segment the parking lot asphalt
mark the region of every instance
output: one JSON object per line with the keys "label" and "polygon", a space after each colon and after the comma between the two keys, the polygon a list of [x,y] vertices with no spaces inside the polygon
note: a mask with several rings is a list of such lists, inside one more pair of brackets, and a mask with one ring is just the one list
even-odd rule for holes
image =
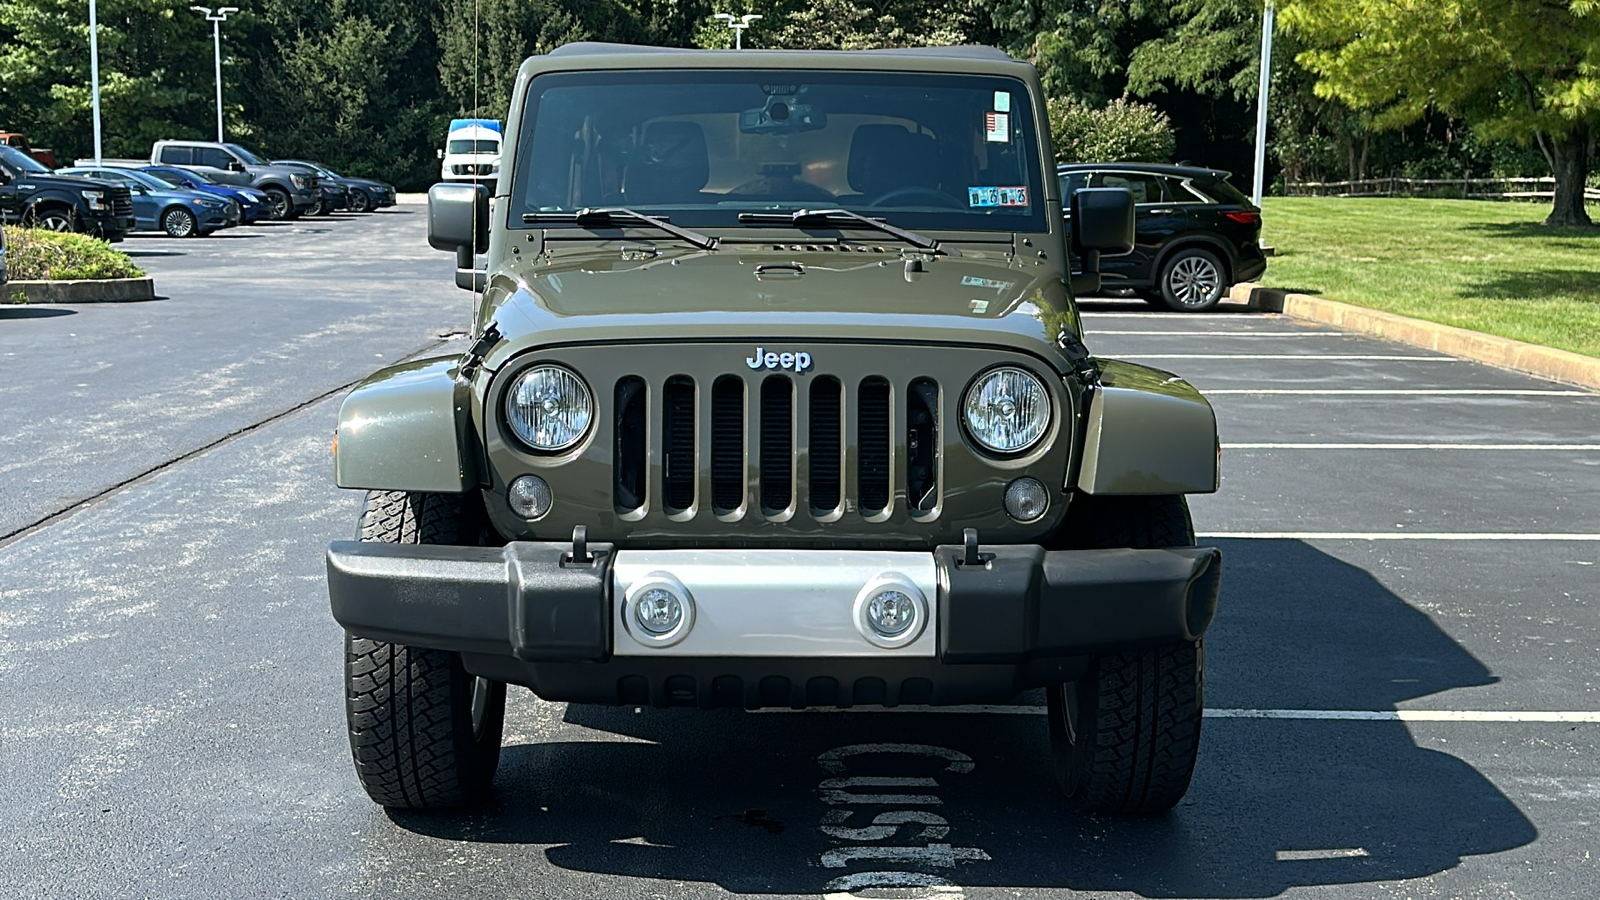
{"label": "parking lot asphalt", "polygon": [[[1192,501],[1197,529],[1227,556],[1221,611],[1207,641],[1207,725],[1192,791],[1172,814],[1149,820],[1104,820],[1071,812],[1049,780],[1037,697],[964,711],[720,712],[567,706],[512,692],[504,757],[490,805],[463,815],[384,813],[359,791],[343,732],[340,633],[327,614],[322,545],[351,531],[361,498],[332,487],[327,442],[342,385],[466,325],[466,294],[449,286],[451,260],[426,249],[419,206],[375,216],[248,234],[248,258],[221,242],[129,241],[178,256],[142,256],[166,301],[0,321],[1,390],[10,413],[0,441],[7,524],[73,511],[0,543],[0,897],[818,897],[884,882],[879,872],[915,873],[930,887],[898,897],[1591,897],[1600,881],[1600,704],[1594,668],[1600,636],[1600,395],[1264,314],[1172,315],[1117,301],[1085,303],[1092,349],[1180,372],[1213,398],[1225,447],[1222,492]],[[866,802],[867,790],[897,795],[898,802]]]}

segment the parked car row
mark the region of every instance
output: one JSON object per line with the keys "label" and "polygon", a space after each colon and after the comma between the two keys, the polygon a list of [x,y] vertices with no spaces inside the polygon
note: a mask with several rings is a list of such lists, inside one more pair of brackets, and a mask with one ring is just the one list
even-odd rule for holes
{"label": "parked car row", "polygon": [[221,229],[273,219],[292,219],[304,214],[327,214],[339,208],[364,213],[395,204],[395,187],[374,179],[346,178],[314,162],[295,160],[265,162],[237,144],[199,141],[157,141],[149,159],[77,160],[78,165],[52,170],[21,149],[0,143],[0,221],[26,223],[51,230],[90,233],[114,242],[134,231],[161,231],[172,237],[204,236]]}

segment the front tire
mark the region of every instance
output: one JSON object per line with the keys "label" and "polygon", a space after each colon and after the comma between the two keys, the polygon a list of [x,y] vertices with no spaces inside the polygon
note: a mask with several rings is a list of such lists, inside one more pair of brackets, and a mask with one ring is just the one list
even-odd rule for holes
{"label": "front tire", "polygon": [[30,227],[60,233],[70,233],[78,231],[76,214],[72,209],[50,208],[45,210],[30,212],[25,223]]}
{"label": "front tire", "polygon": [[264,189],[268,197],[267,206],[268,218],[275,220],[288,220],[294,218],[294,210],[293,201],[288,192],[278,187],[268,187]]}
{"label": "front tire", "polygon": [[[459,654],[360,638],[347,633],[345,674],[348,733],[357,774],[370,799],[386,807],[424,809],[460,807],[483,800],[498,767],[507,687],[466,672]],[[481,514],[467,498],[450,495],[371,491],[361,518],[360,540],[381,542],[480,545],[488,534]]]}
{"label": "front tire", "polygon": [[[1097,656],[1079,680],[1047,687],[1048,726],[1054,775],[1073,804],[1093,813],[1151,815],[1171,809],[1187,793],[1198,751],[1204,698],[1204,640]],[[1153,548],[1195,545],[1193,528],[1183,496],[1083,497],[1076,498],[1059,539],[1062,546],[1074,549]]]}
{"label": "front tire", "polygon": [[1177,251],[1163,263],[1158,284],[1162,299],[1169,309],[1180,312],[1203,312],[1214,308],[1227,292],[1226,268],[1217,255],[1208,250],[1192,247]]}
{"label": "front tire", "polygon": [[196,217],[189,211],[180,207],[173,207],[163,212],[161,222],[163,230],[169,237],[178,238],[194,237],[198,232],[198,225]]}
{"label": "front tire", "polygon": [[371,198],[364,191],[356,190],[350,195],[349,204],[349,208],[351,212],[360,213],[364,213],[371,210],[373,206]]}

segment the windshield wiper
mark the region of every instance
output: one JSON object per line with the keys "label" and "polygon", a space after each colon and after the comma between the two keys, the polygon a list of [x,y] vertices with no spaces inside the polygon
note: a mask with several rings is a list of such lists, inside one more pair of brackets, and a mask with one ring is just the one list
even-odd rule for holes
{"label": "windshield wiper", "polygon": [[622,207],[583,208],[575,212],[549,212],[527,213],[522,216],[523,224],[571,224],[582,226],[615,224],[620,221],[629,220],[650,226],[673,235],[697,247],[707,250],[716,249],[718,242],[716,238],[673,224],[663,218],[652,216]]}
{"label": "windshield wiper", "polygon": [[887,233],[920,249],[942,252],[938,241],[925,235],[892,225],[880,219],[871,218],[849,210],[836,208],[819,210],[800,209],[790,213],[743,213],[738,216],[739,221],[754,224],[767,224],[780,223],[798,225],[807,223],[822,224],[838,224],[840,220],[851,221]]}

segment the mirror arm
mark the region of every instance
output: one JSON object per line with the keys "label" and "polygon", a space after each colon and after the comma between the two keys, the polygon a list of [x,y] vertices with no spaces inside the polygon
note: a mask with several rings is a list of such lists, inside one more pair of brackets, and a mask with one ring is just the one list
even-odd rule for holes
{"label": "mirror arm", "polygon": [[463,245],[458,247],[456,251],[457,263],[455,282],[458,288],[480,293],[485,289],[487,281],[487,270],[475,268],[475,255],[471,247]]}

